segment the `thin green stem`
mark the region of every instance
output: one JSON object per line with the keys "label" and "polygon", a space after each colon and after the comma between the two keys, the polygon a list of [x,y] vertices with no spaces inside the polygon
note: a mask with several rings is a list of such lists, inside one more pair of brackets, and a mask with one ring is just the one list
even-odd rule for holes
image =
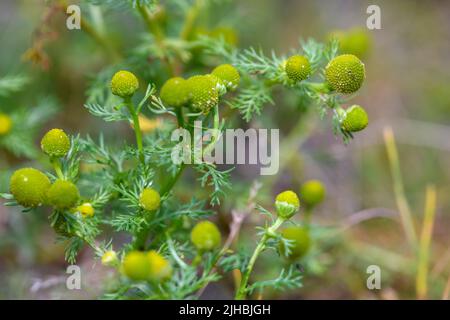
{"label": "thin green stem", "polygon": [[171,179],[169,181],[161,190],[161,197],[163,197],[167,195],[172,189],[180,177],[186,166],[184,165],[186,164],[181,164],[175,176]]}
{"label": "thin green stem", "polygon": [[65,177],[62,171],[60,162],[59,158],[52,157],[50,160],[51,163],[55,171],[55,172],[60,180],[65,180]]}
{"label": "thin green stem", "polygon": [[180,37],[183,40],[187,40],[189,37],[195,25],[196,20],[200,12],[200,10],[203,4],[203,0],[196,0],[193,6],[188,11],[185,19],[184,24],[181,30]]}
{"label": "thin green stem", "polygon": [[212,135],[210,144],[207,145],[203,152],[203,158],[205,155],[209,155],[212,150],[215,146],[219,138],[220,134],[219,125],[220,127],[220,120],[219,113],[218,104],[214,107],[213,112],[213,135]]}
{"label": "thin green stem", "polygon": [[275,232],[281,225],[285,220],[285,219],[278,217],[276,221],[266,231],[255,249],[251,258],[243,275],[238,289],[235,298],[237,300],[241,300],[245,299],[247,291],[247,284],[256,261],[258,257],[266,248],[266,244],[268,239],[272,237]]}
{"label": "thin green stem", "polygon": [[143,150],[142,133],[140,127],[139,119],[138,115],[135,110],[134,106],[130,98],[126,98],[125,102],[132,118],[133,124],[133,128],[135,133],[137,148],[138,148],[139,158],[142,164],[145,164],[145,159]]}

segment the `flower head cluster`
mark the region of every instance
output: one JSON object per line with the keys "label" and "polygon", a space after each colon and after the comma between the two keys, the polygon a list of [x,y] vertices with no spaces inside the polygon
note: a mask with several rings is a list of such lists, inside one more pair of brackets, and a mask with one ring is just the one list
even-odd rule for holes
{"label": "flower head cluster", "polygon": [[159,282],[169,279],[172,273],[172,268],[169,261],[156,251],[152,250],[148,252],[134,251],[127,253],[122,264],[123,273],[132,280],[137,281],[150,281]]}
{"label": "flower head cluster", "polygon": [[71,144],[69,138],[63,130],[59,129],[52,129],[45,134],[41,141],[41,148],[44,153],[51,157],[64,157],[68,152],[70,148]]}
{"label": "flower head cluster", "polygon": [[357,105],[353,105],[345,111],[345,114],[341,124],[342,129],[349,132],[355,132],[360,131],[367,127],[368,123],[368,116],[365,110],[361,106]]}
{"label": "flower head cluster", "polygon": [[236,89],[238,87],[240,80],[240,75],[237,69],[231,65],[229,64],[223,64],[218,66],[210,73],[215,76],[225,85],[227,89],[232,91]]}
{"label": "flower head cluster", "polygon": [[299,210],[300,206],[300,202],[298,197],[296,193],[290,190],[287,190],[277,195],[275,201],[275,205],[277,212],[278,216],[284,219],[288,219],[292,217]]}
{"label": "flower head cluster", "polygon": [[78,189],[72,182],[64,180],[56,180],[47,191],[47,199],[48,203],[56,208],[61,209],[68,209],[74,207],[77,203],[80,197]]}
{"label": "flower head cluster", "polygon": [[144,210],[151,211],[157,210],[159,208],[161,200],[159,192],[152,188],[146,188],[141,192],[139,201],[141,206]]}
{"label": "flower head cluster", "polygon": [[170,106],[176,107],[180,107],[184,105],[188,102],[189,98],[189,89],[187,85],[187,81],[180,77],[175,77],[167,80],[161,88],[160,95],[162,102]]}
{"label": "flower head cluster", "polygon": [[318,180],[309,180],[302,185],[300,190],[300,194],[303,202],[304,202],[307,207],[311,208],[317,205],[322,202],[325,196],[326,191],[324,185]]}
{"label": "flower head cluster", "polygon": [[51,184],[47,176],[39,170],[32,168],[23,168],[14,172],[10,180],[10,190],[17,202],[24,207],[36,207],[46,203],[46,196]]}
{"label": "flower head cluster", "polygon": [[289,79],[295,82],[301,81],[307,79],[311,72],[311,67],[308,59],[305,56],[295,55],[287,59],[285,65],[285,71]]}
{"label": "flower head cluster", "polygon": [[111,81],[111,90],[113,94],[123,98],[127,98],[132,96],[139,88],[139,83],[137,78],[132,72],[122,70],[115,73]]}
{"label": "flower head cluster", "polygon": [[195,225],[191,232],[191,240],[195,247],[200,251],[209,251],[214,249],[220,246],[221,240],[221,235],[219,230],[215,224],[209,221],[201,221]]}
{"label": "flower head cluster", "polygon": [[283,241],[280,241],[279,248],[280,254],[292,260],[294,260],[303,257],[309,250],[311,241],[308,229],[304,227],[292,226],[293,227],[288,227],[284,229],[281,233],[282,237],[286,239],[291,241],[288,251]]}
{"label": "flower head cluster", "polygon": [[340,93],[347,94],[356,92],[361,86],[365,77],[365,69],[364,65],[356,56],[349,54],[345,54],[336,57],[330,61],[326,67],[325,73],[327,81],[331,87],[333,89]]}

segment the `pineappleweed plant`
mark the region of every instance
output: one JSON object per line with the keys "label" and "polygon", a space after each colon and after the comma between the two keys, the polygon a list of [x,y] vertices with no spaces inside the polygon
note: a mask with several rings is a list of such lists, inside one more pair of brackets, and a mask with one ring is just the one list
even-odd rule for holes
{"label": "pineappleweed plant", "polygon": [[[104,265],[117,270],[116,284],[103,297],[111,299],[175,299],[198,298],[209,283],[220,280],[227,273],[239,274],[234,298],[243,300],[255,292],[262,293],[266,289],[284,290],[301,286],[302,275],[294,263],[307,254],[311,241],[309,216],[313,208],[323,200],[326,191],[318,180],[305,183],[299,193],[289,190],[276,195],[272,211],[257,204],[257,191],[250,192],[247,214],[255,209],[266,218],[266,225],[259,227],[259,240],[252,254],[246,256],[231,246],[246,215],[234,213],[230,231],[224,240],[218,227],[211,221],[224,196],[231,192],[232,184],[230,178],[233,169],[222,170],[214,163],[174,164],[170,159],[175,144],[169,137],[176,127],[194,131],[194,121],[201,120],[204,126],[221,131],[237,123],[239,117],[248,122],[263,112],[263,107],[274,103],[274,89],[290,90],[310,108],[316,108],[322,118],[331,113],[331,129],[347,143],[355,133],[367,127],[369,117],[360,105],[344,107],[364,83],[365,67],[359,58],[351,54],[340,54],[336,38],[324,44],[311,39],[303,42],[288,55],[267,54],[253,48],[239,50],[225,33],[201,32],[195,28],[199,13],[209,7],[205,1],[195,1],[191,6],[181,5],[177,8],[185,17],[184,22],[171,28],[163,28],[160,15],[170,13],[162,4],[142,0],[130,2],[131,9],[138,13],[148,28],[145,44],[137,47],[127,59],[112,64],[100,73],[88,91],[88,100],[85,105],[91,114],[109,122],[128,122],[134,132],[135,142],[118,147],[100,137],[96,139],[67,134],[63,129],[56,128],[49,131],[42,137],[41,148],[54,170],[43,172],[31,167],[18,169],[10,178],[10,192],[2,194],[9,206],[22,206],[26,212],[42,207],[50,209],[49,222],[59,241],[66,243],[65,258],[69,263],[76,263],[77,254],[85,245],[89,246]],[[260,253],[273,248],[285,265],[276,279],[252,281],[252,273]],[[197,188],[209,188],[209,199],[179,199],[173,191],[188,168],[198,176]],[[120,56],[114,47],[85,20],[83,29],[115,59]],[[161,87],[153,83],[145,70],[152,68],[165,75]],[[117,245],[113,241],[115,233],[126,233],[130,235],[130,242]],[[208,141],[201,141],[205,148],[213,148],[219,137],[214,137]],[[8,122],[2,114],[3,131],[9,130]],[[294,217],[303,213],[305,220],[294,222]],[[105,226],[115,232],[110,234],[104,232]],[[64,0],[55,3],[65,9]],[[103,6],[113,5],[115,1],[106,1]],[[281,230],[288,221],[294,225]]]}

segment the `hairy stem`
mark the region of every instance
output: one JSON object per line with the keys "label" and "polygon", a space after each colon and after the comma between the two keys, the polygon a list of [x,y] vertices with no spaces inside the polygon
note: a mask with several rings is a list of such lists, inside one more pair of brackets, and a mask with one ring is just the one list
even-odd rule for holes
{"label": "hairy stem", "polygon": [[282,218],[278,217],[276,221],[266,231],[255,249],[251,258],[243,275],[240,284],[234,299],[241,300],[245,299],[247,291],[247,284],[255,263],[257,259],[261,252],[265,250],[267,241],[281,225],[285,220]]}

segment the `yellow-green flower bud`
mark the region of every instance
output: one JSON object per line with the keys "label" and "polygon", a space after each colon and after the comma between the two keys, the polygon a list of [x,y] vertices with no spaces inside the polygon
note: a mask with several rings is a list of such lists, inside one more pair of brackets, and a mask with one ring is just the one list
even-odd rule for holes
{"label": "yellow-green flower bud", "polygon": [[300,202],[298,197],[296,193],[290,190],[287,190],[277,195],[275,201],[275,205],[277,212],[278,216],[285,219],[289,219],[299,210],[300,206]]}
{"label": "yellow-green flower bud", "polygon": [[161,255],[157,251],[152,250],[147,253],[147,258],[149,262],[149,280],[157,282],[163,281],[169,279],[172,274],[172,268],[168,260]]}
{"label": "yellow-green flower bud", "polygon": [[227,89],[232,91],[236,89],[238,87],[240,80],[240,76],[238,70],[233,66],[229,64],[223,64],[218,66],[210,73],[220,79]]}
{"label": "yellow-green flower bud", "polygon": [[141,192],[140,199],[140,203],[141,207],[148,211],[153,211],[158,209],[160,205],[160,201],[161,201],[159,192],[152,188],[146,188]]}
{"label": "yellow-green flower bud", "polygon": [[108,250],[102,255],[101,260],[102,264],[105,266],[113,267],[118,265],[119,263],[119,261],[116,252],[112,250]]}
{"label": "yellow-green flower bud", "polygon": [[214,249],[220,246],[221,240],[221,235],[219,230],[215,224],[209,221],[201,221],[195,225],[191,232],[191,240],[194,245],[198,250],[203,251],[209,251]]}
{"label": "yellow-green flower bud", "polygon": [[301,81],[307,79],[311,72],[311,67],[308,59],[305,56],[295,55],[287,59],[285,66],[285,71],[289,79],[295,82]]}
{"label": "yellow-green flower bud", "polygon": [[149,276],[150,263],[146,253],[138,251],[129,251],[126,255],[122,264],[122,270],[125,275],[132,280],[141,281],[148,280]]}
{"label": "yellow-green flower bud", "polygon": [[334,38],[338,40],[339,44],[339,52],[342,54],[351,54],[355,55],[360,58],[364,58],[369,52],[372,46],[372,40],[369,33],[366,29],[357,27],[349,30],[345,32],[339,31],[334,32],[330,34],[329,38]]}
{"label": "yellow-green flower bud", "polygon": [[75,210],[81,214],[83,218],[89,218],[94,216],[95,212],[95,210],[91,203],[87,203],[89,202],[79,205]]}
{"label": "yellow-green flower bud", "polygon": [[350,132],[355,132],[360,131],[367,127],[368,123],[368,116],[365,110],[361,106],[357,105],[354,105],[345,111],[344,118],[342,119],[341,126],[343,130]]}
{"label": "yellow-green flower bud", "polygon": [[7,115],[3,113],[0,113],[0,136],[5,135],[10,132],[10,131],[12,127],[12,122],[11,118]]}
{"label": "yellow-green flower bud", "polygon": [[293,226],[292,227],[288,227],[284,229],[281,233],[283,238],[287,239],[292,241],[289,247],[289,255],[285,247],[284,243],[280,240],[279,249],[281,255],[290,259],[293,260],[303,257],[309,250],[311,241],[308,229],[303,227]]}
{"label": "yellow-green flower bud", "polygon": [[194,111],[201,112],[207,114],[213,106],[215,106],[218,102],[219,96],[216,83],[213,78],[205,75],[199,75],[188,78],[188,86],[190,93],[190,97],[191,105]]}
{"label": "yellow-green flower bud", "polygon": [[48,203],[58,209],[68,209],[74,207],[77,203],[80,197],[78,189],[73,183],[65,180],[56,180],[47,191],[47,199]]}
{"label": "yellow-green flower bud", "polygon": [[137,78],[132,72],[122,70],[115,73],[111,81],[111,89],[113,94],[121,97],[126,98],[130,97],[137,91],[139,87],[139,83]]}
{"label": "yellow-green flower bud", "polygon": [[63,130],[59,129],[52,129],[45,134],[41,141],[41,148],[44,153],[51,157],[64,157],[68,152],[70,148],[71,143],[69,138]]}
{"label": "yellow-green flower bud", "polygon": [[180,77],[175,77],[167,80],[162,87],[160,92],[160,96],[163,103],[175,107],[179,107],[187,103],[189,99],[189,92],[186,80]]}
{"label": "yellow-green flower bud", "polygon": [[309,180],[302,185],[300,191],[300,197],[302,198],[302,202],[308,207],[311,208],[322,202],[325,196],[326,191],[324,186],[320,181],[316,180]]}
{"label": "yellow-green flower bud", "polygon": [[25,207],[36,207],[44,203],[46,199],[46,194],[51,185],[50,181],[46,175],[40,171],[33,168],[23,168],[14,172],[10,180],[10,191],[13,195],[16,201],[21,205]]}
{"label": "yellow-green flower bud", "polygon": [[154,250],[147,252],[148,253],[137,251],[131,251],[126,255],[122,264],[122,270],[125,275],[132,280],[139,281],[148,281],[148,280],[156,282],[164,281],[170,277],[172,273],[172,268],[168,260]]}
{"label": "yellow-green flower bud", "polygon": [[345,54],[339,56],[335,58],[329,62],[326,68],[326,79],[332,89],[336,90],[337,92],[347,94],[356,92],[361,86],[364,80],[365,76],[365,69],[364,65],[356,56],[349,54]]}

